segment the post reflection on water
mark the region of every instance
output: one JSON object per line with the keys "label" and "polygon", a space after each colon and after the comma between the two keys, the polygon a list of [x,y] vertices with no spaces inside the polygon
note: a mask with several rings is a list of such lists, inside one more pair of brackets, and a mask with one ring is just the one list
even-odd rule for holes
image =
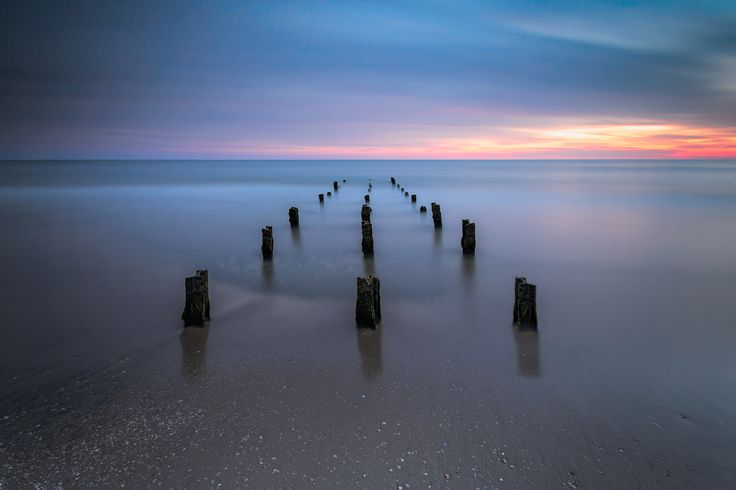
{"label": "post reflection on water", "polygon": [[185,377],[189,379],[193,379],[201,375],[205,367],[205,360],[206,346],[210,327],[206,326],[201,328],[197,327],[184,328],[179,336],[181,345],[182,363],[182,370]]}
{"label": "post reflection on water", "polygon": [[463,254],[461,257],[461,266],[462,282],[464,286],[471,289],[474,283],[475,269],[475,257],[472,255],[467,255]]}
{"label": "post reflection on water", "polygon": [[356,328],[358,341],[358,345],[361,361],[361,368],[363,375],[366,379],[372,379],[382,374],[382,356],[381,333],[381,327],[375,329],[367,328]]}
{"label": "post reflection on water", "polygon": [[261,273],[262,284],[265,290],[272,290],[274,281],[274,265],[272,260],[265,260],[262,262]]}
{"label": "post reflection on water", "polygon": [[300,230],[298,226],[292,226],[291,228],[291,232],[292,240],[294,244],[295,248],[300,248],[301,244],[301,239]]}
{"label": "post reflection on water", "polygon": [[517,352],[517,359],[518,371],[520,375],[530,377],[541,377],[539,338],[538,330],[534,329],[514,327],[514,336]]}

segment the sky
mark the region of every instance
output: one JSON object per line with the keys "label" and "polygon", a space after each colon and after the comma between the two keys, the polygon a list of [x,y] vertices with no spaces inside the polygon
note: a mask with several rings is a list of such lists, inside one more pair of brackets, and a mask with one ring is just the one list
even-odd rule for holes
{"label": "sky", "polygon": [[638,0],[366,1],[106,0],[24,1],[0,0],[0,159],[132,158],[255,159],[359,159],[722,158],[736,158],[736,0]]}

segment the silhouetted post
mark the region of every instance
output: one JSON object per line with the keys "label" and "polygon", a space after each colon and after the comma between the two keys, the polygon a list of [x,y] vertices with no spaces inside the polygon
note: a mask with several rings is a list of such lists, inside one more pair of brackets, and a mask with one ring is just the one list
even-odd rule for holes
{"label": "silhouetted post", "polygon": [[400,192],[404,193],[405,191],[406,190],[402,187],[400,187]]}
{"label": "silhouetted post", "polygon": [[330,191],[327,192],[327,197],[332,197],[332,192]]}
{"label": "silhouetted post", "polygon": [[526,278],[518,276],[515,280],[515,295],[513,317],[513,324],[521,328],[537,328],[536,295],[536,286],[526,282]]}
{"label": "silhouetted post", "polygon": [[338,189],[338,181],[333,181],[333,187],[334,191],[337,191]]}
{"label": "silhouetted post", "polygon": [[211,320],[210,311],[210,304],[208,282],[208,270],[204,269],[205,270],[197,270],[196,275],[203,278],[203,287],[205,299],[205,320]]}
{"label": "silhouetted post", "polygon": [[324,194],[319,193],[318,198],[320,203],[324,203]]}
{"label": "silhouetted post", "polygon": [[207,275],[197,275],[185,278],[185,291],[186,295],[185,306],[183,311],[181,317],[186,327],[192,326],[203,327],[207,318],[207,306],[208,302],[206,285]]}
{"label": "silhouetted post", "polygon": [[299,219],[298,208],[294,207],[290,207],[289,210],[289,222],[292,227],[298,227],[299,225]]}
{"label": "silhouetted post", "polygon": [[434,203],[431,203],[432,217],[434,224],[435,228],[441,228],[442,226],[442,219],[440,205],[436,203],[432,202]]}
{"label": "silhouetted post", "polygon": [[267,226],[264,228],[262,228],[262,246],[261,248],[264,261],[272,259],[273,255],[273,248],[274,244],[272,226]]}
{"label": "silhouetted post", "polygon": [[372,209],[369,205],[364,204],[361,209],[361,221],[370,222],[371,218]]}
{"label": "silhouetted post", "polygon": [[464,254],[474,254],[476,245],[475,232],[475,224],[468,219],[462,219],[462,229],[461,246]]}
{"label": "silhouetted post", "polygon": [[370,221],[362,221],[361,225],[362,237],[362,249],[364,256],[372,256],[374,252],[373,241],[372,229],[372,225]]}
{"label": "silhouetted post", "polygon": [[370,195],[368,194],[367,193],[364,197],[365,202],[368,203],[370,202]]}
{"label": "silhouetted post", "polygon": [[392,186],[395,185],[396,185],[396,181],[394,177],[390,177],[390,179]]}
{"label": "silhouetted post", "polygon": [[417,202],[417,198],[416,194],[412,194],[411,197],[411,201],[412,203],[416,203]]}
{"label": "silhouetted post", "polygon": [[419,207],[421,208],[419,209],[420,213],[426,213],[427,211],[427,210],[426,206],[423,205]]}
{"label": "silhouetted post", "polygon": [[381,320],[380,293],[380,280],[375,277],[369,276],[365,278],[358,277],[357,280],[356,317],[356,324],[359,326],[369,327],[375,329],[377,325]]}

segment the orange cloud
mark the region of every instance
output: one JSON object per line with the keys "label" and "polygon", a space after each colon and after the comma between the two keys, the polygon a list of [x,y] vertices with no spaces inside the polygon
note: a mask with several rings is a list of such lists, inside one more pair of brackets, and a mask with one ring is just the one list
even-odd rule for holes
{"label": "orange cloud", "polygon": [[[736,158],[736,128],[699,126],[680,123],[667,123],[659,121],[611,122],[604,123],[541,118],[525,120],[522,124],[488,127],[400,127],[382,128],[370,134],[355,137],[355,141],[368,140],[364,143],[328,143],[302,144],[229,141],[209,142],[202,146],[193,141],[191,151],[223,157],[374,159],[436,159],[611,158]],[[179,145],[176,150],[185,150]]]}

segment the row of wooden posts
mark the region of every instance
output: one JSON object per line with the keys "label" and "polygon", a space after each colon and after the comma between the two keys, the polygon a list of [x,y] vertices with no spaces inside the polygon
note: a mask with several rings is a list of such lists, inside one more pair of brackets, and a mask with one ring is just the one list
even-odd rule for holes
{"label": "row of wooden posts", "polygon": [[[210,319],[210,306],[207,270],[197,270],[194,276],[185,278],[186,299],[182,318],[186,326],[204,326]],[[370,276],[357,278],[356,317],[356,325],[374,328],[381,322],[380,291],[380,279]],[[515,293],[513,313],[513,325],[522,328],[537,328],[536,300],[536,286],[527,282],[524,277],[516,277],[514,289]],[[365,203],[361,209],[362,251],[365,257],[373,256],[374,251],[371,216],[373,208],[369,207],[372,184],[369,180],[368,193],[364,197]],[[473,255],[476,247],[475,224],[468,219],[462,219],[461,247],[464,255]],[[272,260],[274,243],[272,226],[267,226],[262,229],[262,239],[261,252],[264,260]],[[434,229],[442,228],[442,218],[440,205],[432,201],[431,206]],[[299,219],[298,208],[290,206],[288,214],[290,227],[299,227]],[[410,194],[397,183],[395,177],[390,177],[391,185],[398,188],[407,198]],[[333,188],[336,193],[339,187],[338,181],[333,181]],[[318,194],[319,203],[324,203],[324,194]],[[411,202],[416,204],[416,194],[411,194]],[[426,206],[420,206],[420,213],[426,213]],[[326,194],[331,197],[331,191]]]}

